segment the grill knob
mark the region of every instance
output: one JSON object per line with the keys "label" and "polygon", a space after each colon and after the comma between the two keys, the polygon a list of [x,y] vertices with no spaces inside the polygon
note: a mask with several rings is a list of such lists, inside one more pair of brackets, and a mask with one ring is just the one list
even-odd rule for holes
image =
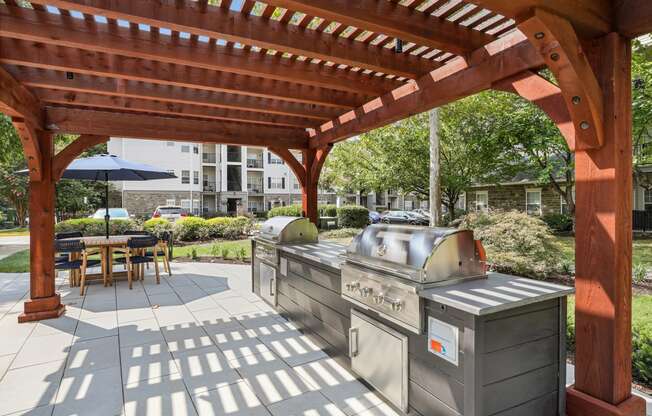
{"label": "grill knob", "polygon": [[379,295],[374,295],[373,298],[374,303],[380,305],[384,303],[384,294],[382,293],[377,294]]}
{"label": "grill knob", "polygon": [[362,297],[368,297],[372,294],[373,290],[374,289],[366,287],[361,289],[360,288],[360,293]]}
{"label": "grill knob", "polygon": [[349,283],[345,284],[345,289],[350,292],[352,292],[358,289],[359,289],[360,285],[359,282],[351,282],[353,283]]}
{"label": "grill knob", "polygon": [[391,302],[391,307],[392,311],[399,312],[403,309],[403,302],[399,300],[395,300]]}

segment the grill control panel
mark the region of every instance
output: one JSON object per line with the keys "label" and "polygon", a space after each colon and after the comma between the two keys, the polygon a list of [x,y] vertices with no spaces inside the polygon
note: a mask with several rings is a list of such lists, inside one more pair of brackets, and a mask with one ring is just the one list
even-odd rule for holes
{"label": "grill control panel", "polygon": [[413,332],[420,334],[422,330],[421,300],[416,291],[411,285],[400,282],[395,279],[376,274],[350,264],[342,264],[342,297],[366,309],[375,311],[387,319]]}

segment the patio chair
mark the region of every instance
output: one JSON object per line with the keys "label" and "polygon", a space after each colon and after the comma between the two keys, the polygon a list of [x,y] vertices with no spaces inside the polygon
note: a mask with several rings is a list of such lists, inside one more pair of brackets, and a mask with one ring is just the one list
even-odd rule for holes
{"label": "patio chair", "polygon": [[[156,236],[151,235],[147,236],[130,238],[125,248],[117,247],[111,247],[109,258],[112,258],[113,253],[121,253],[125,256],[114,259],[114,262],[126,265],[129,287],[132,290],[132,283],[134,275],[142,281],[144,273],[143,265],[153,262],[155,267],[156,279],[157,284],[160,284],[160,277],[158,263],[158,247],[159,241]],[[112,274],[112,270],[110,267],[109,276],[109,280],[112,284],[113,279]],[[152,256],[147,255],[147,249],[152,249]]]}
{"label": "patio chair", "polygon": [[[71,232],[67,232],[55,233],[55,240],[74,238],[80,238],[83,236],[81,232],[77,231],[73,231]],[[70,254],[62,254],[55,252],[55,256],[54,260],[55,264],[63,262],[70,260]],[[72,271],[71,270],[70,275],[69,283],[71,287],[75,285],[75,279]]]}
{"label": "patio chair", "polygon": [[[163,261],[164,269],[170,277],[172,275],[169,260],[169,249],[171,242],[172,236],[171,232],[166,231],[162,232],[160,236],[157,250],[158,250],[157,256],[161,256]],[[146,255],[150,257],[154,255],[152,250],[148,250]]]}
{"label": "patio chair", "polygon": [[[55,251],[59,253],[66,253],[70,257],[65,261],[55,263],[55,270],[68,270],[72,277],[74,271],[79,270],[81,274],[79,285],[80,285],[80,295],[84,296],[86,274],[87,268],[97,266],[102,264],[101,260],[87,258],[89,255],[101,253],[99,250],[87,250],[82,240],[55,240]],[[105,282],[106,282],[106,274],[103,273]]]}

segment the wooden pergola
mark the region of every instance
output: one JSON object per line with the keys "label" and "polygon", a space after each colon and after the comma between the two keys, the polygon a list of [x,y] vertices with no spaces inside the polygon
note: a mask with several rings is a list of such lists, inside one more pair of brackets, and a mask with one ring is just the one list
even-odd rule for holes
{"label": "wooden pergola", "polygon": [[[568,415],[644,415],[644,402],[631,396],[631,229],[632,177],[630,39],[652,30],[652,1],[642,0],[269,0],[264,3],[248,0],[59,0],[0,0],[0,111],[10,115],[21,138],[30,174],[31,295],[19,320],[30,321],[60,316],[64,309],[53,283],[54,186],[67,164],[87,148],[113,136],[165,140],[197,141],[267,147],[288,162],[303,187],[303,212],[314,222],[317,216],[317,184],[322,166],[333,143],[490,88],[514,92],[542,108],[556,123],[576,157],[576,331],[577,335],[576,384],[567,391]],[[55,155],[51,136],[56,133],[80,134],[79,139]],[[537,74],[547,66],[559,82],[556,86]],[[301,164],[289,150],[303,152]]]}

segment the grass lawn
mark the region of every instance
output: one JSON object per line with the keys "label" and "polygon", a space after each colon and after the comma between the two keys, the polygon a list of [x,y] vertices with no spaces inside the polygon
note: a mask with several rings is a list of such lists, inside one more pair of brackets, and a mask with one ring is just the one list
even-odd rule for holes
{"label": "grass lawn", "polygon": [[[652,322],[652,295],[634,295],[632,302],[632,325],[635,327]],[[575,300],[574,295],[568,296],[568,316],[570,321],[574,323],[574,314]]]}
{"label": "grass lawn", "polygon": [[210,243],[174,247],[174,257],[191,257],[193,248],[195,249],[198,256],[212,256],[213,254],[212,250],[214,245],[218,245],[217,256],[222,257],[222,250],[228,250],[227,259],[233,259],[237,258],[237,254],[244,248],[244,255],[245,259],[251,259],[251,240],[247,239],[243,240],[227,241],[217,241]]}
{"label": "grass lawn", "polygon": [[26,228],[13,228],[15,229],[10,229],[0,230],[0,237],[4,237],[23,236],[28,236],[30,231]]}
{"label": "grass lawn", "polygon": [[[635,239],[633,242],[633,264],[643,264],[649,267],[652,267],[652,239]],[[575,251],[575,242],[574,237],[558,237],[558,242],[561,244],[564,255],[570,262],[574,261]]]}
{"label": "grass lawn", "polygon": [[0,259],[0,273],[4,273],[29,272],[29,250],[24,250],[12,254],[7,257]]}

